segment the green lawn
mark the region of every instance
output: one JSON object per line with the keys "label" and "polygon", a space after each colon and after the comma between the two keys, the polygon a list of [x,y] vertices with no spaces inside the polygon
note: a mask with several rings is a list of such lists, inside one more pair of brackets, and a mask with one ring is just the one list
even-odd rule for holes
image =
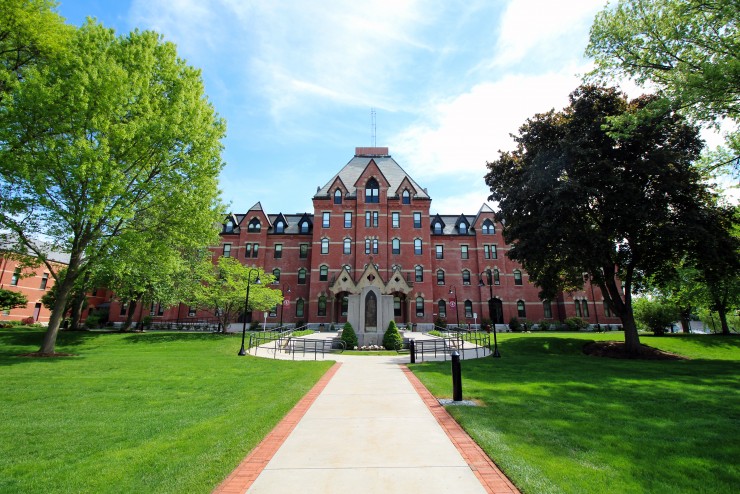
{"label": "green lawn", "polygon": [[16,356],[39,349],[41,330],[0,330],[0,493],[105,492],[210,493],[315,383],[333,362],[296,362],[237,356],[241,336],[177,333],[116,334],[108,333],[60,333],[57,351],[78,355],[74,357],[35,359]]}
{"label": "green lawn", "polygon": [[[641,361],[608,359],[582,355],[582,346],[588,340],[621,339],[623,334],[500,334],[501,358],[462,361],[464,399],[480,400],[482,407],[448,407],[449,411],[524,493],[736,493],[740,488],[740,338],[715,335],[640,337],[645,344],[691,357],[684,361]],[[436,397],[452,397],[450,362],[417,364],[410,367]]]}

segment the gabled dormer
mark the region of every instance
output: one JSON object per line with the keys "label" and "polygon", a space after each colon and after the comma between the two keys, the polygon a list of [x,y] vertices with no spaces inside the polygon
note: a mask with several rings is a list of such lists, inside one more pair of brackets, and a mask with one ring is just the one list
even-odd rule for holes
{"label": "gabled dormer", "polygon": [[305,212],[298,222],[298,230],[299,234],[311,234],[313,229],[313,225],[312,216]]}
{"label": "gabled dormer", "polygon": [[496,233],[496,226],[495,213],[491,207],[488,204],[484,203],[477,214],[472,223],[471,228],[480,234],[491,235]]}
{"label": "gabled dormer", "polygon": [[272,225],[268,217],[265,213],[259,201],[253,206],[251,207],[243,218],[240,226],[243,228],[246,224],[246,230],[248,234],[260,233],[264,229],[266,232]]}
{"label": "gabled dormer", "polygon": [[358,200],[367,203],[380,203],[382,198],[386,197],[389,186],[389,182],[380,169],[374,159],[370,159],[367,165],[357,180],[353,185],[357,189]]}
{"label": "gabled dormer", "polygon": [[398,188],[395,190],[394,195],[399,198],[402,204],[411,204],[412,197],[416,197],[417,193],[417,190],[409,179],[406,175],[401,182]]}
{"label": "gabled dormer", "polygon": [[460,215],[457,220],[455,224],[456,232],[457,230],[458,235],[468,235],[470,231],[470,223],[464,215]]}
{"label": "gabled dormer", "polygon": [[229,213],[224,219],[222,230],[221,234],[238,234],[240,230],[237,217],[233,213]]}
{"label": "gabled dormer", "polygon": [[439,214],[436,214],[432,219],[430,223],[431,233],[435,235],[442,235],[444,232],[445,224]]}
{"label": "gabled dormer", "polygon": [[272,233],[277,234],[284,234],[289,226],[290,226],[287,220],[283,214],[280,212],[273,222],[273,228]]}
{"label": "gabled dormer", "polygon": [[342,204],[349,195],[349,190],[342,180],[338,175],[335,180],[331,184],[329,187],[329,195],[331,196],[333,204]]}

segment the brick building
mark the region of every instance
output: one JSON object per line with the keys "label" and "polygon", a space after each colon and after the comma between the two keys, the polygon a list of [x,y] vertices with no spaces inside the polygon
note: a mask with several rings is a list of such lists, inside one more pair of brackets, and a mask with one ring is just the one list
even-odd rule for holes
{"label": "brick building", "polygon": [[[521,267],[506,256],[507,248],[491,208],[485,204],[473,215],[430,215],[431,196],[388,154],[388,147],[356,148],[355,156],[313,196],[313,214],[266,213],[259,201],[244,214],[230,214],[224,220],[220,244],[213,254],[234,257],[247,265],[259,266],[277,277],[274,288],[282,290],[286,300],[283,305],[266,314],[254,312],[246,317],[275,327],[280,323],[341,324],[349,320],[360,333],[383,332],[390,318],[401,324],[416,324],[419,329],[430,329],[438,317],[452,324],[473,325],[486,318],[505,325],[514,317],[533,323],[547,318],[556,321],[578,314],[591,323],[619,324],[619,319],[611,317],[598,288],[562,295],[556,300],[543,302]],[[149,313],[156,317],[180,320],[208,316],[181,305],[167,310],[153,306]],[[114,302],[111,307],[111,320],[121,319],[120,307]]]}

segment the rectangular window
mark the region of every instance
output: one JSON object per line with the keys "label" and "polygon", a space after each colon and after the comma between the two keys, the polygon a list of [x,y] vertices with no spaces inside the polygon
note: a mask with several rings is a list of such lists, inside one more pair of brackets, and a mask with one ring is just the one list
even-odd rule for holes
{"label": "rectangular window", "polygon": [[224,244],[223,247],[223,254],[222,252],[223,257],[230,257],[231,249],[231,244]]}
{"label": "rectangular window", "polygon": [[491,245],[490,247],[491,255],[491,259],[497,259],[497,249],[496,245]]}
{"label": "rectangular window", "polygon": [[392,212],[392,228],[400,228],[400,213],[396,212]]}
{"label": "rectangular window", "polygon": [[414,212],[413,215],[413,227],[416,228],[421,228],[421,213],[419,212]]}
{"label": "rectangular window", "polygon": [[343,244],[343,253],[346,254],[351,254],[351,242],[349,239],[345,239],[344,243]]}
{"label": "rectangular window", "polygon": [[490,259],[490,249],[489,245],[484,245],[484,258],[486,259]]}
{"label": "rectangular window", "polygon": [[276,305],[270,309],[268,316],[271,317],[276,317],[277,315],[278,305]]}
{"label": "rectangular window", "polygon": [[442,245],[437,245],[435,246],[436,254],[436,259],[442,259],[444,258],[444,254],[443,247]]}
{"label": "rectangular window", "polygon": [[370,254],[371,252],[371,239],[366,239],[365,242],[365,254]]}
{"label": "rectangular window", "polygon": [[149,315],[151,316],[155,315],[156,307],[156,303],[154,302],[152,302],[150,306],[150,308]]}
{"label": "rectangular window", "polygon": [[392,254],[400,254],[400,240],[398,239],[392,239]]}
{"label": "rectangular window", "polygon": [[329,240],[325,238],[321,240],[321,254],[328,254],[329,252]]}
{"label": "rectangular window", "polygon": [[17,286],[20,276],[21,270],[18,268],[16,268],[12,276],[11,281],[11,286]]}
{"label": "rectangular window", "polygon": [[164,313],[164,305],[161,303],[158,304],[158,309],[157,314],[158,316],[162,316]]}
{"label": "rectangular window", "polygon": [[252,254],[251,255],[252,249],[252,244],[245,244],[245,258],[250,258]]}
{"label": "rectangular window", "polygon": [[394,317],[399,317],[402,315],[401,310],[401,301],[399,297],[394,297]]}
{"label": "rectangular window", "polygon": [[196,308],[192,306],[189,306],[188,309],[188,317],[195,317],[196,313]]}
{"label": "rectangular window", "polygon": [[47,273],[43,273],[41,282],[40,287],[40,289],[46,289],[48,281],[49,274]]}
{"label": "rectangular window", "polygon": [[128,306],[124,303],[122,303],[120,309],[120,316],[125,316],[127,313]]}
{"label": "rectangular window", "polygon": [[299,249],[299,258],[303,259],[307,258],[308,250],[308,244],[300,244]]}
{"label": "rectangular window", "polygon": [[378,239],[373,239],[372,253],[374,254],[378,254]]}
{"label": "rectangular window", "polygon": [[347,228],[351,228],[352,226],[352,213],[350,212],[345,212],[344,215],[344,227]]}
{"label": "rectangular window", "polygon": [[416,300],[416,313],[417,317],[423,317],[424,315],[424,300],[420,297],[419,296]]}
{"label": "rectangular window", "polygon": [[461,248],[461,258],[464,259],[469,259],[469,253],[468,246],[466,245],[462,245]]}
{"label": "rectangular window", "polygon": [[258,254],[259,244],[255,243],[252,248],[252,257],[254,258],[258,257]]}
{"label": "rectangular window", "polygon": [[378,226],[378,212],[376,211],[367,211],[365,215],[365,226],[369,228],[372,227],[377,228]]}
{"label": "rectangular window", "polygon": [[274,257],[275,259],[279,259],[282,258],[282,244],[275,244],[274,249]]}
{"label": "rectangular window", "polygon": [[327,228],[330,226],[330,212],[323,212],[322,215],[322,227]]}
{"label": "rectangular window", "polygon": [[551,301],[547,300],[543,301],[543,308],[544,318],[552,318],[552,312]]}

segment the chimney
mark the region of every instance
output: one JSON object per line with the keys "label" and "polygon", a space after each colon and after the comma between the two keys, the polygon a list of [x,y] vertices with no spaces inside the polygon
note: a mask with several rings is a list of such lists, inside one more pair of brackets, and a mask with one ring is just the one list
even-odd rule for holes
{"label": "chimney", "polygon": [[389,156],[389,151],[388,147],[356,147],[355,154],[356,157],[362,156],[373,157]]}

